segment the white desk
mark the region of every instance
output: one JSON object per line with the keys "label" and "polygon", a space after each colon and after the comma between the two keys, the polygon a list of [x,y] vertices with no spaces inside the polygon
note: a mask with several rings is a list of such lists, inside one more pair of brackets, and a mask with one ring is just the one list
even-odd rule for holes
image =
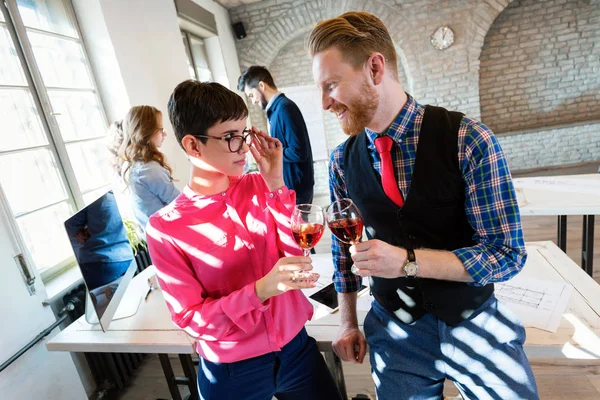
{"label": "white desk", "polygon": [[600,174],[585,174],[583,175],[573,175],[517,178],[513,180],[516,190],[521,216],[535,216],[554,215],[558,216],[557,242],[560,248],[566,252],[567,216],[572,215],[583,215],[582,259],[581,266],[591,277],[593,270],[594,222],[594,216],[600,214]]}
{"label": "white desk", "polygon": [[[559,282],[567,282],[574,287],[566,309],[563,315],[557,332],[553,333],[535,328],[526,328],[527,336],[524,349],[532,364],[562,367],[570,366],[587,367],[600,365],[600,286],[552,242],[527,242],[528,260],[521,274],[531,277]],[[340,317],[338,312],[323,318],[307,323],[307,330],[318,342],[327,359],[327,351],[331,352],[331,340],[336,337],[339,327]],[[325,255],[314,255],[315,265],[332,267],[331,258]],[[335,378],[343,376],[342,365],[328,360],[328,364]],[[361,325],[367,313],[358,311],[358,318]],[[365,374],[370,373],[366,369]]]}
{"label": "white desk", "polygon": [[[526,276],[559,282],[566,282],[572,285],[574,289],[557,331],[553,333],[532,327],[526,327],[527,339],[524,347],[529,359],[550,359],[568,364],[600,365],[600,286],[551,241],[527,243],[528,259],[521,273]],[[307,331],[321,344],[323,349],[330,345],[332,340],[336,336],[340,321],[339,313],[335,313],[307,323]],[[313,255],[312,257],[322,273],[333,268],[330,255]],[[361,324],[367,313],[358,311],[358,318]]]}
{"label": "white desk", "polygon": [[[88,324],[83,316],[74,322],[49,341],[46,346],[49,351],[58,351],[104,353],[133,353],[158,354],[165,377],[173,400],[182,400],[177,384],[183,384],[181,380],[175,377],[168,354],[178,354],[184,371],[191,394],[189,398],[193,400],[198,398],[196,386],[196,371],[191,358],[195,353],[194,340],[172,323],[168,309],[160,290],[154,290],[148,297],[146,301],[142,301],[136,314],[130,317],[112,321],[107,332],[103,332],[99,325]],[[148,290],[147,279],[155,273],[155,268],[151,266],[136,276],[131,282],[121,302],[138,301],[145,296]]]}
{"label": "white desk", "polygon": [[[561,363],[588,365],[600,365],[600,286],[592,279],[552,242],[535,242],[526,244],[529,255],[527,263],[522,273],[560,282],[566,281],[575,286],[557,333],[552,333],[528,327],[525,350],[529,358],[548,359]],[[194,355],[193,340],[172,324],[168,310],[160,291],[156,290],[150,294],[147,302],[143,301],[137,314],[131,317],[113,322],[105,334],[98,327],[88,324],[83,317],[62,331],[46,344],[50,351],[145,353],[162,353],[165,359],[167,353]],[[338,382],[343,385],[342,363],[332,353],[331,342],[336,336],[339,325],[339,312],[307,323],[307,330],[319,343],[320,349],[324,351],[327,362]],[[145,294],[147,277],[155,271],[151,266],[134,279],[125,295],[136,297]],[[324,275],[333,271],[331,256],[326,254],[312,255],[315,269]],[[366,312],[358,312],[361,325]]]}
{"label": "white desk", "polygon": [[[46,344],[49,351],[90,352],[147,353],[180,354],[194,354],[194,340],[172,323],[168,309],[160,290],[154,290],[148,297],[146,301],[142,301],[136,314],[130,317],[112,321],[107,332],[103,332],[99,325],[87,323],[84,316],[74,322]],[[147,278],[155,274],[155,268],[151,266],[133,278],[121,302],[138,301],[145,296],[148,290]]]}

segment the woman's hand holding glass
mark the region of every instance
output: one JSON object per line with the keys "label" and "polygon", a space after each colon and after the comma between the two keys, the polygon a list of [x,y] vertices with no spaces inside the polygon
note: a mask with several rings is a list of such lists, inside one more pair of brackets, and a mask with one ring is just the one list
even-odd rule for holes
{"label": "woman's hand holding glass", "polygon": [[276,190],[285,185],[283,178],[283,146],[279,140],[271,137],[265,132],[252,127],[251,130],[253,136],[253,140],[251,145],[250,150],[257,164],[260,173],[269,188],[270,191]]}
{"label": "woman's hand holding glass", "polygon": [[[312,261],[309,257],[299,256],[283,257],[274,266],[269,273],[255,283],[255,290],[262,303],[269,298],[293,290],[309,288],[313,288],[320,274],[310,272],[312,269]],[[311,278],[298,279],[299,274]]]}

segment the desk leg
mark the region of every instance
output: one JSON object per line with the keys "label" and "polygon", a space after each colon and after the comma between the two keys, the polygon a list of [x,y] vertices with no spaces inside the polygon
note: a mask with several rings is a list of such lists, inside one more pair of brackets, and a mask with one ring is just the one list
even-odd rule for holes
{"label": "desk leg", "polygon": [[558,246],[562,251],[566,253],[567,245],[567,216],[565,215],[558,216],[557,242]]}
{"label": "desk leg", "polygon": [[171,395],[173,400],[182,400],[181,394],[180,394],[171,364],[169,358],[168,354],[159,354],[159,357],[161,364],[169,389]]}
{"label": "desk leg", "polygon": [[593,268],[594,246],[594,225],[595,215],[584,215],[583,218],[583,224],[582,247],[582,258],[581,265],[584,270],[589,274],[587,275],[593,276]]}
{"label": "desk leg", "polygon": [[343,399],[348,399],[343,372],[342,362],[339,357],[334,353],[332,349],[328,349],[330,350],[324,352],[324,357],[327,365],[339,389]]}
{"label": "desk leg", "polygon": [[195,368],[193,364],[192,359],[190,354],[179,354],[180,361],[185,375],[188,381],[187,383],[190,393],[189,400],[198,400],[199,395],[198,394],[197,380],[197,376]]}

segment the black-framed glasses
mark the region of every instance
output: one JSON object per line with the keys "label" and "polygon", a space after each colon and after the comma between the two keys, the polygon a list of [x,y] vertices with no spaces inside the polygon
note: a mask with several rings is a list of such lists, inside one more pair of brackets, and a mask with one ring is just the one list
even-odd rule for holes
{"label": "black-framed glasses", "polygon": [[227,142],[229,151],[233,153],[236,153],[240,151],[245,143],[249,146],[252,144],[253,138],[251,129],[245,128],[242,135],[227,135],[223,137],[218,137],[207,135],[193,135],[196,137],[202,137],[215,139],[220,140],[224,140]]}

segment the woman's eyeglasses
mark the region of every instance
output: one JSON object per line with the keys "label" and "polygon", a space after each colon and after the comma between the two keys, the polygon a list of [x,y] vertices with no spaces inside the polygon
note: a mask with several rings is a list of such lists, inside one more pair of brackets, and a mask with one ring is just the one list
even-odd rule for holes
{"label": "woman's eyeglasses", "polygon": [[233,153],[236,153],[240,151],[245,143],[249,146],[252,144],[253,139],[252,132],[248,129],[244,129],[243,135],[227,135],[223,137],[218,137],[206,135],[193,135],[196,137],[202,137],[215,139],[220,140],[224,140],[227,142],[229,151]]}

